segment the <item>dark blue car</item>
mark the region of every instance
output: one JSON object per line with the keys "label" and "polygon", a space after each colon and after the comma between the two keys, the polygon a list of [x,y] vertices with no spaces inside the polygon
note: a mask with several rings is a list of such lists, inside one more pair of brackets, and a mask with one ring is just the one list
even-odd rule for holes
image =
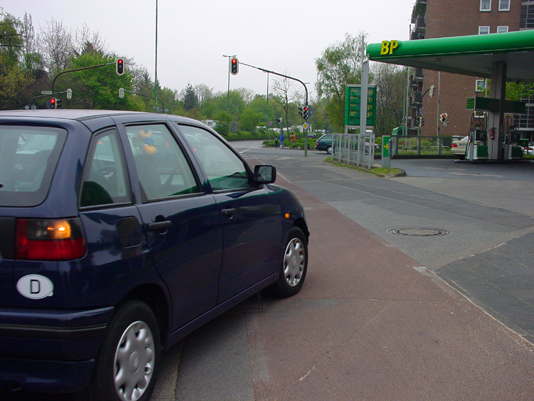
{"label": "dark blue car", "polygon": [[274,185],[276,169],[263,164],[252,169],[216,132],[194,120],[166,115],[130,112],[74,110],[0,111],[0,389],[58,393],[88,389],[95,400],[121,401],[148,400],[153,389],[162,351],[205,323],[265,287],[280,298],[294,295],[301,289],[306,275],[308,231],[302,206],[289,191]]}

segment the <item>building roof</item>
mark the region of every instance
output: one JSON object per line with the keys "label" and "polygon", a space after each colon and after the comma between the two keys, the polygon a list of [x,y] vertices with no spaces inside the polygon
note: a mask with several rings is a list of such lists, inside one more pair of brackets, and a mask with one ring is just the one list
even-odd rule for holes
{"label": "building roof", "polygon": [[534,81],[534,30],[505,33],[437,38],[398,42],[398,48],[394,49],[393,54],[381,55],[381,43],[371,44],[366,48],[370,60],[461,74],[489,78],[495,75],[495,64],[500,61],[507,62],[507,79],[513,81]]}

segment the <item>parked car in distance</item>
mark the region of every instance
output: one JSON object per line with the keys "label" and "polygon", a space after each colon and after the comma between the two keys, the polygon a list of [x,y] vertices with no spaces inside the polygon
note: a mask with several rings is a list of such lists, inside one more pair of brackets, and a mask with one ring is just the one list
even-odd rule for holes
{"label": "parked car in distance", "polygon": [[465,158],[465,155],[468,142],[469,138],[468,136],[453,136],[452,138],[451,151],[452,153],[460,158]]}
{"label": "parked car in distance", "polygon": [[322,134],[316,142],[316,150],[329,152],[330,148],[332,147],[333,141],[333,134]]}
{"label": "parked car in distance", "polygon": [[162,351],[216,316],[265,288],[280,298],[299,293],[307,273],[309,232],[301,204],[290,191],[273,184],[276,179],[276,168],[261,164],[252,169],[217,132],[195,120],[160,114],[94,110],[0,111],[0,304],[0,389],[53,393],[87,391],[97,401],[149,401],[155,382]]}

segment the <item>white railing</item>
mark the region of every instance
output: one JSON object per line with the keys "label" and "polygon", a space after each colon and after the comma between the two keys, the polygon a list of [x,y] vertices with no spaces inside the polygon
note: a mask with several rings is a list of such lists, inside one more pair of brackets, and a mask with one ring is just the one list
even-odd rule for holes
{"label": "white railing", "polygon": [[332,150],[332,156],[334,160],[341,162],[365,167],[371,169],[374,163],[375,145],[375,136],[373,132],[369,132],[364,135],[354,134],[334,134]]}

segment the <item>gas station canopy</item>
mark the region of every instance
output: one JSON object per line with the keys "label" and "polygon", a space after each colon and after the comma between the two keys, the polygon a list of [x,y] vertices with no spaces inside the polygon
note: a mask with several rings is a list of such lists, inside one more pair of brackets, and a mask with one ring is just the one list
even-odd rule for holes
{"label": "gas station canopy", "polygon": [[506,72],[506,81],[534,81],[534,30],[504,33],[453,37],[436,38],[407,41],[385,41],[381,43],[371,44],[366,48],[370,60],[421,68],[481,77],[492,78],[497,74],[496,65],[503,62],[507,65]]}

